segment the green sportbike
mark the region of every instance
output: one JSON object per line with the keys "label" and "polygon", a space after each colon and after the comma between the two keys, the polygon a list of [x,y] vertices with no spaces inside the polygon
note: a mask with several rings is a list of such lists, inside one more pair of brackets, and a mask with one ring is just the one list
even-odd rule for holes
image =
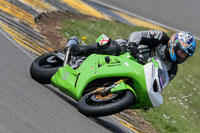
{"label": "green sportbike", "polygon": [[147,108],[156,107],[162,104],[163,100],[161,93],[164,87],[168,84],[169,80],[168,73],[167,69],[165,65],[159,58],[155,57],[149,58],[148,62],[144,65],[139,64],[136,59],[131,56],[129,52],[119,56],[92,54],[88,57],[78,56],[74,56],[70,55],[70,46],[60,51],[56,51],[42,55],[34,60],[31,66],[30,71],[32,78],[39,82],[43,84],[48,84],[50,83],[61,91],[77,101],[78,103],[77,107],[80,112],[87,116],[97,117],[110,115],[124,110],[125,109],[142,109]]}

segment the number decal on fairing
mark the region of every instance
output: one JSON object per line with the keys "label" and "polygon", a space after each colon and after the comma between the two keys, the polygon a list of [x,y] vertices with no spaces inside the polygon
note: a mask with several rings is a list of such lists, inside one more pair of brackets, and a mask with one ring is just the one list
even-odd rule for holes
{"label": "number decal on fairing", "polygon": [[67,80],[69,76],[69,72],[65,72],[65,73],[62,77],[63,80]]}

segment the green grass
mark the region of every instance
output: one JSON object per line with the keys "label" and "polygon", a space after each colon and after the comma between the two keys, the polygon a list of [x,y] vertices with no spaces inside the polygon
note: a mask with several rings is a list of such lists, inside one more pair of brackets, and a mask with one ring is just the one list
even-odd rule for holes
{"label": "green grass", "polygon": [[[163,133],[175,132],[180,133],[200,133],[200,81],[200,71],[199,67],[200,63],[199,54],[199,47],[194,56],[185,63],[180,65],[179,66],[179,70],[177,75],[175,79],[165,88],[163,92],[164,102],[160,107],[151,109],[149,111],[145,112],[141,110],[141,114],[143,115],[145,119],[152,123],[155,128],[159,131]],[[94,43],[98,36],[103,33],[113,39],[121,38],[128,39],[129,34],[134,31],[146,30],[146,28],[139,27],[135,27],[117,22],[109,22],[111,21],[85,19],[83,20],[70,19],[63,22],[63,27],[61,31],[63,35],[67,38],[71,36],[76,36],[80,38],[84,36],[88,38],[84,41],[88,44]]]}
{"label": "green grass", "polygon": [[88,44],[90,44],[95,43],[96,39],[103,33],[105,34],[112,39],[114,39],[123,38],[128,39],[129,34],[133,31],[140,30],[144,30],[147,28],[136,27],[116,22],[112,22],[101,20],[95,21],[97,20],[82,20],[82,21],[74,19],[69,20],[65,21],[64,21],[63,25],[62,34],[67,38],[69,38],[71,36],[76,36],[80,38],[84,36],[87,37],[86,42]]}

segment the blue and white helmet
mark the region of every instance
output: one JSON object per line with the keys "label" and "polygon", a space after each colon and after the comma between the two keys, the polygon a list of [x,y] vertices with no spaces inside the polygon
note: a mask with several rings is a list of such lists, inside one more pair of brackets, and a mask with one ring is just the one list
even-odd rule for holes
{"label": "blue and white helmet", "polygon": [[171,60],[176,63],[182,63],[186,60],[188,56],[193,56],[194,53],[196,48],[196,42],[193,36],[189,32],[185,31],[180,31],[182,32],[179,32],[175,34],[170,38],[169,42],[168,46],[169,44],[169,51]]}

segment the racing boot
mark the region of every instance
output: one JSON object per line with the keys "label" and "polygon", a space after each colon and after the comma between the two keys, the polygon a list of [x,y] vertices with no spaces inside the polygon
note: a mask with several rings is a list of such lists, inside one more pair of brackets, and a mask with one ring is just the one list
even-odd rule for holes
{"label": "racing boot", "polygon": [[73,36],[69,38],[67,43],[66,46],[66,47],[68,46],[77,45],[78,45],[82,42],[75,36]]}

